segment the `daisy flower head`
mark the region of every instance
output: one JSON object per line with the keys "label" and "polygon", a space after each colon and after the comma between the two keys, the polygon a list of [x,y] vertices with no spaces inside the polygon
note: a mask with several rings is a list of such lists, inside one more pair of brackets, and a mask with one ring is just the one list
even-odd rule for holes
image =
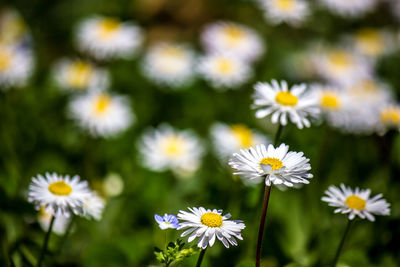
{"label": "daisy flower head", "polygon": [[357,216],[363,219],[367,218],[368,220],[373,221],[375,220],[374,215],[390,215],[390,204],[386,200],[382,198],[382,194],[379,194],[373,197],[370,197],[371,191],[370,189],[360,190],[358,187],[354,190],[342,184],[341,183],[340,188],[332,185],[325,192],[326,196],[322,197],[322,201],[330,203],[327,205],[331,206],[336,207],[335,213],[349,214],[348,218],[351,220]]}
{"label": "daisy flower head", "polygon": [[83,52],[85,52],[99,60],[105,60],[117,58],[131,58],[137,51],[143,41],[143,34],[141,29],[132,22],[123,22],[118,19],[113,17],[94,16],[84,20],[78,25],[76,33],[76,40],[78,48]]}
{"label": "daisy flower head", "polygon": [[84,199],[83,208],[83,216],[88,219],[94,219],[98,221],[100,221],[101,220],[105,205],[105,200],[96,193],[96,192],[92,191],[91,194]]}
{"label": "daisy flower head", "polygon": [[33,55],[30,49],[15,45],[6,45],[0,44],[0,89],[5,90],[11,87],[19,87],[24,86],[27,82],[33,71],[34,60],[33,59]]}
{"label": "daisy flower head", "polygon": [[217,123],[213,124],[210,131],[214,147],[221,160],[225,162],[233,153],[238,151],[241,149],[248,148],[257,144],[263,144],[270,143],[269,139],[263,135],[256,131],[251,129],[245,125],[241,124],[228,125],[223,123]]}
{"label": "daisy flower head", "polygon": [[110,79],[108,71],[101,68],[96,67],[91,63],[80,59],[74,60],[66,59],[62,59],[54,65],[54,74],[53,72],[54,79],[59,87],[64,90],[73,90],[80,91],[92,89],[105,89],[109,86]]}
{"label": "daisy flower head", "polygon": [[86,94],[75,97],[69,104],[69,113],[72,119],[76,120],[81,128],[88,131],[92,136],[99,137],[113,137],[125,130],[134,122],[135,117],[130,108],[130,104],[128,99],[122,96],[109,94],[109,93],[97,91],[93,91]]}
{"label": "daisy flower head", "polygon": [[271,184],[278,185],[282,187],[292,187],[298,184],[308,184],[313,175],[308,172],[311,168],[309,163],[309,159],[303,156],[303,152],[297,152],[289,151],[289,146],[282,144],[276,148],[271,144],[266,147],[263,143],[247,149],[241,149],[239,153],[234,153],[228,164],[235,170],[234,174],[239,175],[251,180],[259,181],[264,178],[267,186],[271,186]]}
{"label": "daisy flower head", "polygon": [[28,38],[29,34],[25,24],[18,12],[13,9],[5,8],[0,13],[0,44],[8,45],[12,45],[14,44],[23,42],[24,40]]}
{"label": "daisy flower head", "polygon": [[379,118],[377,120],[376,131],[381,135],[385,134],[389,129],[396,129],[400,131],[400,105],[396,104],[387,104],[379,108],[378,114]]}
{"label": "daisy flower head", "polygon": [[[54,223],[53,225],[52,232],[53,232],[58,235],[63,235],[65,232],[71,219],[71,217],[61,216],[62,215],[55,217]],[[38,219],[39,224],[43,230],[43,231],[47,232],[51,223],[52,215],[50,212],[46,212],[44,207],[41,207],[39,212]]]}
{"label": "daisy flower head", "polygon": [[34,204],[38,211],[42,206],[46,212],[53,214],[57,217],[60,216],[70,217],[71,212],[78,215],[83,213],[83,205],[86,197],[90,196],[90,190],[86,181],[81,181],[78,175],[72,177],[59,175],[55,173],[46,173],[45,176],[37,175],[37,177],[33,177],[29,187],[29,192],[28,201]]}
{"label": "daisy flower head", "polygon": [[247,62],[251,62],[256,60],[261,57],[265,50],[265,46],[260,36],[255,31],[248,27],[237,23],[226,21],[220,21],[207,25],[201,34],[201,40],[206,50],[210,53],[215,53],[228,52],[233,54]]}
{"label": "daisy flower head", "polygon": [[191,130],[177,130],[166,124],[164,124],[156,129],[151,129],[144,133],[138,144],[139,151],[142,157],[142,164],[151,170],[160,172],[162,171],[171,170],[180,177],[188,176],[197,170],[201,162],[201,158],[204,153],[204,150],[200,140],[198,138]]}
{"label": "daisy flower head", "polygon": [[150,47],[144,58],[142,67],[144,75],[153,81],[161,85],[165,85],[174,88],[181,87],[188,84],[193,81],[194,76],[195,54],[191,48],[185,45],[173,43],[159,43]]}
{"label": "daisy flower head", "polygon": [[263,10],[264,14],[266,20],[273,24],[279,24],[285,22],[290,25],[297,27],[301,25],[305,21],[308,16],[310,12],[308,3],[303,0],[259,0],[260,5],[262,10]]}
{"label": "daisy flower head", "polygon": [[349,38],[351,43],[355,50],[361,54],[371,58],[375,58],[391,52],[396,48],[396,44],[395,39],[392,33],[384,29],[370,28],[362,28],[358,30]]}
{"label": "daisy flower head", "polygon": [[180,236],[183,237],[189,235],[188,242],[192,242],[197,236],[198,240],[198,247],[204,249],[208,247],[212,247],[214,244],[216,239],[220,240],[227,249],[230,245],[237,246],[237,242],[236,239],[242,240],[241,231],[245,228],[245,224],[241,221],[237,220],[227,220],[232,216],[229,214],[222,215],[222,210],[199,208],[194,207],[192,208],[188,208],[190,212],[181,210],[178,214],[177,218],[181,221],[178,230],[185,230]]}
{"label": "daisy flower head", "polygon": [[176,229],[180,227],[179,222],[176,216],[174,215],[170,215],[166,214],[163,216],[161,216],[157,214],[155,214],[154,218],[158,224],[159,228],[163,230],[168,229]]}
{"label": "daisy flower head", "polygon": [[352,1],[344,0],[319,0],[321,4],[327,8],[331,12],[335,14],[346,18],[349,17],[360,17],[364,15],[364,14],[373,10],[378,2],[377,0],[350,0]]}
{"label": "daisy flower head", "polygon": [[204,79],[208,82],[216,89],[220,91],[224,91],[228,89],[233,89],[238,87],[247,81],[252,75],[252,70],[249,64],[244,61],[236,56],[229,53],[214,53],[203,56],[200,60],[198,70]]}
{"label": "daisy flower head", "polygon": [[279,84],[277,80],[272,80],[271,83],[261,82],[257,83],[254,87],[255,91],[253,108],[257,109],[255,116],[258,118],[262,118],[272,114],[271,119],[272,123],[280,123],[282,126],[287,124],[288,116],[292,123],[296,124],[299,129],[311,126],[309,118],[317,118],[320,111],[316,96],[310,90],[306,90],[307,88],[306,84],[293,85],[290,89],[286,81],[281,81]]}

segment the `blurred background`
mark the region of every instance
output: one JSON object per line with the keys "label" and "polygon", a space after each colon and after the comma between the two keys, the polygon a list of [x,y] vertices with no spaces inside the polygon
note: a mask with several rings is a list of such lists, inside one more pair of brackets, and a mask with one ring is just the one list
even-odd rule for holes
{"label": "blurred background", "polygon": [[[39,212],[27,201],[27,190],[32,177],[47,172],[82,176],[107,202],[101,221],[90,221],[77,217],[67,240],[54,233],[50,238],[48,264],[52,266],[159,266],[153,252],[154,246],[163,247],[165,234],[154,221],[154,214],[177,214],[179,210],[194,206],[221,209],[247,224],[238,246],[226,249],[219,243],[208,250],[202,266],[253,266],[256,235],[261,208],[262,185],[247,185],[233,175],[226,161],[219,159],[209,130],[215,122],[246,125],[272,139],[277,127],[267,119],[256,119],[251,108],[254,83],[258,81],[269,81],[274,78],[288,80],[289,84],[304,82],[312,83],[323,79],[313,74],[312,63],[302,55],[318,51],[313,47],[323,44],[342,44],[343,38],[367,26],[391,31],[391,51],[373,60],[374,75],[391,87],[393,98],[398,99],[400,84],[400,53],[397,48],[400,21],[390,1],[379,1],[371,10],[359,16],[339,15],[317,1],[308,1],[309,14],[303,24],[294,26],[289,23],[273,23],[265,18],[265,13],[257,2],[245,0],[169,0],[123,0],[45,1],[3,0],[0,5],[2,19],[1,36],[12,33],[24,34],[21,47],[32,52],[32,70],[24,84],[1,85],[0,98],[0,266],[11,266],[10,257],[16,266],[31,266],[39,252],[45,234],[37,220]],[[373,195],[380,193],[392,204],[390,217],[376,217],[375,223],[359,219],[352,229],[340,261],[341,266],[399,266],[400,262],[400,195],[400,138],[397,130],[388,131],[385,135],[347,133],[321,122],[300,130],[293,125],[284,127],[281,139],[293,151],[302,151],[310,160],[314,177],[308,186],[284,191],[274,188],[270,199],[263,250],[263,266],[327,266],[332,259],[346,225],[346,216],[333,214],[333,210],[320,200],[328,186],[343,183],[353,187],[370,188]],[[222,20],[236,22],[253,29],[261,38],[266,52],[256,61],[251,63],[252,76],[232,90],[215,90],[215,86],[199,75],[179,90],[170,90],[144,75],[141,65],[148,47],[157,42],[176,42],[189,44],[199,57],[206,53],[200,37],[205,25]],[[94,136],[80,127],[68,114],[68,104],[73,96],[59,89],[54,79],[54,66],[60,58],[79,58],[91,61],[110,72],[109,91],[126,97],[136,118],[134,124],[116,136],[109,138]],[[170,170],[156,172],[142,165],[138,142],[145,131],[166,122],[177,129],[190,129],[198,136],[205,151],[198,169],[190,175],[182,177]],[[77,47],[75,35],[79,22],[95,14],[131,21],[141,28],[144,40],[134,57],[108,60],[94,59]],[[15,29],[4,22],[7,12],[15,12],[23,23]],[[180,266],[194,266],[197,256],[184,260]],[[169,230],[170,239],[177,238],[181,232]]]}

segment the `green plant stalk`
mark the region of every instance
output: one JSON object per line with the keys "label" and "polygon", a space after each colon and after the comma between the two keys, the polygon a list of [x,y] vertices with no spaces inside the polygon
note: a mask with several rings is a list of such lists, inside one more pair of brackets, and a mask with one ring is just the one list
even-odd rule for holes
{"label": "green plant stalk", "polygon": [[272,186],[265,186],[265,188],[263,206],[262,212],[260,220],[260,224],[258,234],[257,244],[256,255],[256,267],[260,266],[262,247],[262,243],[264,232],[265,221],[268,207],[270,194]]}
{"label": "green plant stalk", "polygon": [[336,252],[335,257],[332,264],[332,267],[335,267],[337,263],[340,256],[341,252],[343,248],[344,243],[347,236],[351,227],[353,220],[348,220],[345,231],[342,238],[338,248]]}
{"label": "green plant stalk", "polygon": [[44,242],[39,257],[37,264],[37,267],[40,267],[42,263],[47,250],[47,247],[50,235],[51,234],[55,219],[55,217],[53,214],[52,216],[48,230],[45,236]]}
{"label": "green plant stalk", "polygon": [[204,256],[205,253],[207,248],[203,249],[202,249],[199,255],[198,262],[197,260],[196,267],[200,267],[202,263]]}

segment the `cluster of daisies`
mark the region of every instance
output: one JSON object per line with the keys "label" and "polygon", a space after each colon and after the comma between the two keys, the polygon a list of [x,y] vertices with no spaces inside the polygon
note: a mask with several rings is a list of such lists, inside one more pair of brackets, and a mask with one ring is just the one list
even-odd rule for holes
{"label": "cluster of daisies", "polygon": [[60,175],[56,173],[47,173],[44,175],[37,175],[37,177],[33,177],[29,186],[28,201],[34,204],[35,208],[40,211],[38,216],[38,220],[43,230],[48,231],[50,224],[53,219],[52,231],[57,234],[64,234],[71,222],[72,215],[76,215],[81,216],[87,219],[93,219],[98,221],[101,219],[105,204],[105,200],[95,191],[91,190],[87,182],[81,180],[79,176]]}

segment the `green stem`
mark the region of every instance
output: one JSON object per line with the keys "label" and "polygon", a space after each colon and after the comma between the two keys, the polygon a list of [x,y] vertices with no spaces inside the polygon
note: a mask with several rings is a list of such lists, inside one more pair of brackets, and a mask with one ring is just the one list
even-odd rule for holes
{"label": "green stem", "polygon": [[69,222],[60,242],[59,248],[58,249],[58,253],[60,254],[66,242],[67,238],[69,235],[72,229],[75,219],[76,216],[73,213]]}
{"label": "green stem", "polygon": [[202,249],[199,255],[198,262],[197,260],[196,267],[200,267],[202,263],[204,256],[205,253],[207,248],[203,249]]}
{"label": "green stem", "polygon": [[47,250],[47,247],[50,235],[52,231],[53,225],[55,220],[55,216],[53,214],[52,216],[48,230],[45,236],[44,242],[42,248],[39,258],[38,262],[37,263],[37,267],[40,267],[42,263]]}
{"label": "green stem", "polygon": [[338,248],[336,252],[336,254],[332,264],[332,267],[335,267],[337,263],[341,253],[346,237],[347,236],[353,221],[354,220],[348,220],[345,231],[342,238]]}
{"label": "green stem", "polygon": [[279,122],[279,125],[274,138],[274,146],[275,148],[278,144],[281,134],[282,134],[283,127]]}
{"label": "green stem", "polygon": [[265,191],[264,196],[263,207],[261,216],[260,220],[260,224],[258,234],[257,246],[256,253],[256,267],[260,266],[262,247],[262,241],[263,239],[265,222],[269,200],[271,190],[272,186],[265,186]]}

